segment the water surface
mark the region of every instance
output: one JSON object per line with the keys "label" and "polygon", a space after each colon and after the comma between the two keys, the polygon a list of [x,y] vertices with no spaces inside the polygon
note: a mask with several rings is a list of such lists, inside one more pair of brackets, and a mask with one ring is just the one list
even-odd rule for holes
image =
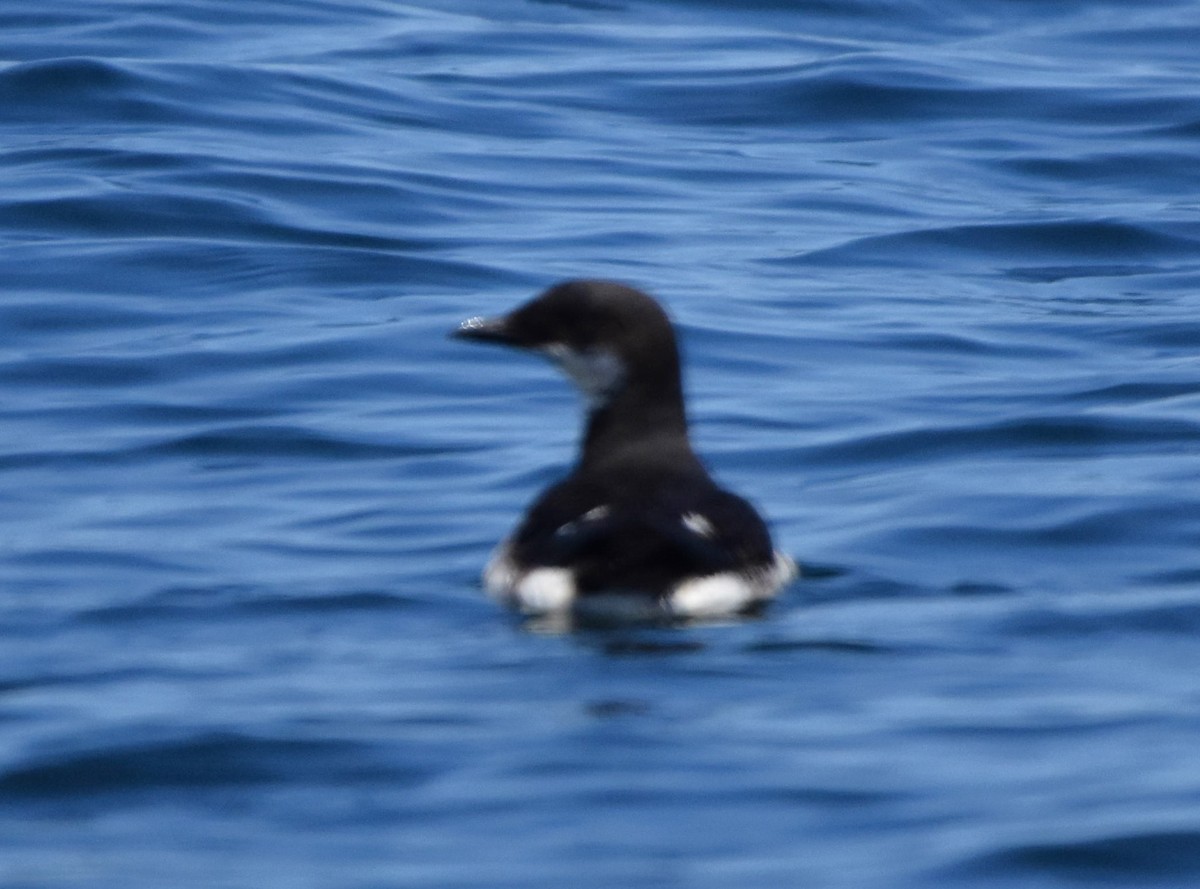
{"label": "water surface", "polygon": [[[10,0],[0,12],[0,166],[0,882],[9,887],[173,886],[1191,887],[1200,882],[1200,700],[1195,679],[1200,615],[1200,102],[1195,2],[916,3],[538,2],[106,2]],[[498,611],[478,590],[477,571],[528,500],[570,463],[579,421],[573,395],[541,363],[444,339],[459,318],[502,311],[561,277],[629,280],[661,296],[681,327],[696,441],[719,479],[756,501],[807,573],[762,620],[674,629],[624,628],[549,635]]]}

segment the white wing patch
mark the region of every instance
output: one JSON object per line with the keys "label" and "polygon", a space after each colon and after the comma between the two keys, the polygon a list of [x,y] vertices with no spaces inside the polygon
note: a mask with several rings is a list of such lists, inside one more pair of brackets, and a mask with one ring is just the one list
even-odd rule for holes
{"label": "white wing patch", "polygon": [[601,505],[591,509],[578,518],[567,522],[557,528],[554,533],[556,535],[567,535],[573,533],[583,524],[601,520],[607,517],[611,512],[610,506],[605,505]]}
{"label": "white wing patch", "polygon": [[611,508],[607,505],[601,505],[593,508],[584,514],[581,518],[584,521],[596,521],[607,517],[611,512]]}
{"label": "white wing patch", "polygon": [[711,522],[704,516],[699,513],[689,513],[682,516],[681,521],[686,528],[698,536],[708,539],[713,539],[716,535],[715,529]]}

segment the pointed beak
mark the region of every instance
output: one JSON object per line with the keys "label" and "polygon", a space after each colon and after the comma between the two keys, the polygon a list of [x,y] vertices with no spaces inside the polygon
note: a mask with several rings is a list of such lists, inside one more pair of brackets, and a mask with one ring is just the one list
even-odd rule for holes
{"label": "pointed beak", "polygon": [[491,318],[473,317],[465,320],[449,334],[452,338],[511,345],[516,344],[508,326],[506,317]]}

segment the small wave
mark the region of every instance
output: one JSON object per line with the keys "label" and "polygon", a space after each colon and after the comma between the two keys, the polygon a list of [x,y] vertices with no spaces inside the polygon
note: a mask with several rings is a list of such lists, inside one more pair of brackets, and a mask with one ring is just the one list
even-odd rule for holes
{"label": "small wave", "polygon": [[821,652],[854,655],[874,655],[883,654],[888,655],[896,653],[897,647],[863,640],[826,637],[801,639],[768,639],[754,642],[746,646],[744,650],[749,653],[764,654],[803,652]]}
{"label": "small wave", "polygon": [[1179,233],[1166,233],[1146,224],[1112,220],[1062,220],[976,225],[960,225],[862,237],[845,243],[774,262],[801,263],[845,262],[941,266],[948,256],[993,261],[1019,275],[1026,266],[1008,267],[1015,254],[1029,259],[1072,258],[1098,261],[1103,269],[1112,270],[1116,256],[1143,262],[1121,263],[1121,269],[1148,268],[1146,260],[1193,260],[1200,246],[1195,238]]}
{"label": "small wave", "polygon": [[145,81],[130,68],[110,60],[80,57],[42,60],[14,64],[0,70],[0,102],[4,105],[8,120],[29,120],[62,119],[69,116],[77,120],[86,110],[107,119],[130,120],[157,116],[154,103],[137,96]]}
{"label": "small wave", "polygon": [[122,442],[109,447],[74,450],[41,449],[0,454],[0,470],[48,466],[88,465],[104,466],[143,463],[148,457],[183,458],[242,464],[252,461],[291,460],[297,459],[331,461],[392,460],[415,457],[435,457],[458,451],[465,452],[472,449],[464,445],[457,448],[441,443],[394,442],[382,443],[357,440],[293,426],[248,425],[196,432],[149,443],[135,440]]}
{"label": "small wave", "polygon": [[381,764],[364,745],[347,741],[267,739],[232,733],[214,733],[181,739],[128,745],[63,755],[9,768],[0,775],[0,793],[23,797],[59,798],[169,788],[208,788],[254,784],[310,782],[323,783],[377,779],[400,783],[418,778],[419,771]]}
{"label": "small wave", "polygon": [[152,620],[185,618],[191,620],[208,615],[219,621],[230,619],[232,615],[283,615],[303,613],[317,613],[382,612],[408,608],[414,604],[414,599],[389,592],[366,590],[320,593],[309,595],[298,593],[271,593],[261,588],[223,585],[218,587],[175,587],[155,594],[140,602],[98,608],[79,614],[82,620],[98,624],[123,624]]}
{"label": "small wave", "polygon": [[442,454],[442,449],[433,447],[409,447],[350,440],[292,426],[244,426],[189,435],[146,448],[143,452],[209,458],[294,457],[337,460],[393,458],[403,456]]}
{"label": "small wave", "polygon": [[1085,183],[1090,187],[1107,186],[1113,195],[1177,190],[1197,187],[1197,171],[1189,153],[1182,149],[1176,151],[1144,151],[1124,153],[1107,152],[1067,157],[1052,155],[1019,155],[990,161],[988,165],[1013,172],[1023,179],[1040,181],[1054,187],[1063,182]]}
{"label": "small wave", "polygon": [[1012,268],[1004,273],[1015,280],[1031,283],[1054,283],[1083,278],[1131,277],[1161,273],[1162,269],[1158,266],[1145,264],[1113,265],[1103,264],[1085,265],[1039,266]]}
{"label": "small wave", "polygon": [[244,126],[250,130],[261,130],[268,120],[272,131],[313,134],[327,131],[315,116],[283,116],[277,113],[281,91],[286,92],[286,82],[267,66],[226,64],[136,63],[90,56],[25,61],[0,70],[0,98],[10,122],[27,125],[59,124],[80,127],[91,125],[124,130],[140,125],[167,126]]}
{"label": "small wave", "polygon": [[1200,832],[1192,830],[1163,830],[1155,831],[1119,833],[1113,835],[1055,842],[1036,842],[985,854],[957,869],[963,874],[984,877],[1027,875],[1044,879],[1068,879],[1073,881],[1098,880],[1107,885],[1144,885],[1141,881],[1171,879],[1174,886],[1195,885],[1200,879]]}
{"label": "small wave", "polygon": [[988,454],[1028,451],[1053,455],[1066,455],[1082,452],[1094,453],[1116,452],[1134,446],[1142,452],[1150,445],[1171,446],[1194,443],[1200,435],[1200,424],[1178,419],[1147,419],[1117,416],[1098,416],[1058,415],[1015,419],[995,423],[903,430],[824,444],[810,450],[806,460],[821,466],[857,465],[875,463],[916,462],[957,457],[976,460]]}
{"label": "small wave", "polygon": [[1185,592],[1175,596],[1152,592],[1138,597],[1104,597],[1055,608],[1035,608],[1004,620],[1005,630],[1018,634],[1054,638],[1075,638],[1111,634],[1115,631],[1148,633],[1158,636],[1177,636],[1190,639],[1200,633],[1200,604],[1191,593],[1200,578],[1200,569],[1185,573],[1175,572],[1184,580]]}
{"label": "small wave", "polygon": [[1066,400],[1098,405],[1107,405],[1120,404],[1127,405],[1151,403],[1183,397],[1200,395],[1200,379],[1179,381],[1158,381],[1150,380],[1119,383],[1080,391],[1063,396]]}
{"label": "small wave", "polygon": [[419,253],[443,246],[434,241],[338,227],[321,228],[302,223],[298,215],[276,216],[234,192],[218,192],[202,195],[161,187],[156,191],[104,193],[93,192],[8,201],[3,207],[12,224],[25,233],[25,237],[90,237],[102,232],[106,238],[143,238],[158,239],[176,237],[220,243],[276,244],[319,248],[403,254]]}

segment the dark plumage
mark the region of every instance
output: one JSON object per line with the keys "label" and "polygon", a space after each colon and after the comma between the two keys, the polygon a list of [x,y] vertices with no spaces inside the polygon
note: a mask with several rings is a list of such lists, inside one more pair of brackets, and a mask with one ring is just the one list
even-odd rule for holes
{"label": "dark plumage", "polygon": [[766,601],[796,574],[792,560],[774,550],[766,525],[748,502],[716,485],[692,450],[688,437],[678,349],[670,321],[658,303],[637,289],[605,281],[569,281],[556,286],[502,318],[466,320],[455,333],[456,337],[511,346],[542,353],[558,364],[586,395],[590,406],[578,464],[568,476],[548,489],[535,501],[513,535],[499,547],[484,573],[485,586],[492,594],[526,612],[557,611],[616,601],[644,612],[683,616],[712,615],[746,610]]}

